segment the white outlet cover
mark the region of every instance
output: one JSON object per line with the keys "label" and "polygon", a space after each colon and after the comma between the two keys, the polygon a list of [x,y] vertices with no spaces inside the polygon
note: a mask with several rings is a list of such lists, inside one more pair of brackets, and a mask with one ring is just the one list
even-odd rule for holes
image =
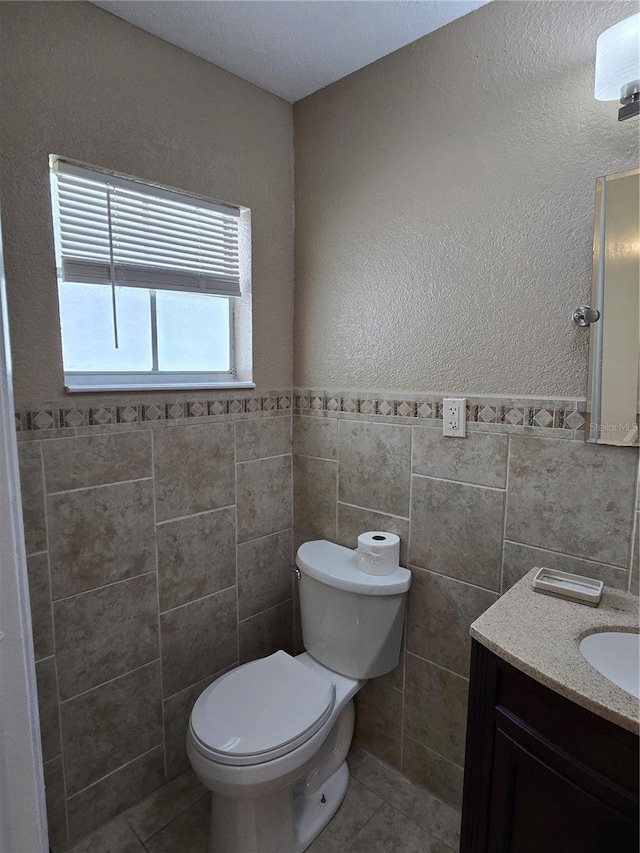
{"label": "white outlet cover", "polygon": [[443,435],[449,437],[457,437],[462,438],[466,437],[466,398],[445,398],[443,401]]}

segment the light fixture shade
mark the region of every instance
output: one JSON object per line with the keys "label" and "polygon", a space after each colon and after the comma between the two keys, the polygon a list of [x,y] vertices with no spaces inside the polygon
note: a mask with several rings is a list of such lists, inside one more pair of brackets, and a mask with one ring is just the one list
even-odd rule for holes
{"label": "light fixture shade", "polygon": [[603,101],[619,101],[622,87],[640,79],[640,12],[619,22],[602,33],[597,39],[595,83],[595,99]]}

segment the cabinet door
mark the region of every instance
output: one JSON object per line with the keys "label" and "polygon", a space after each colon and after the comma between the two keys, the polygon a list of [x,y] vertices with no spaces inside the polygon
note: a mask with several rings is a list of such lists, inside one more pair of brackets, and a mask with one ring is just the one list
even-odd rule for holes
{"label": "cabinet door", "polygon": [[489,817],[488,853],[638,853],[637,826],[608,805],[558,773],[511,738],[498,727],[495,734]]}

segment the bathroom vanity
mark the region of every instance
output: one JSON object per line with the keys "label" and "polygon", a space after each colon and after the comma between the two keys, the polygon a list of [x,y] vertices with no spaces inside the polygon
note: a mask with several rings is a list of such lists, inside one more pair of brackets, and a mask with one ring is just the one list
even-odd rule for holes
{"label": "bathroom vanity", "polygon": [[581,655],[578,644],[586,635],[607,630],[638,632],[638,598],[607,588],[597,609],[532,592],[530,572],[473,624],[471,673],[466,751],[461,853],[637,853],[639,846],[638,817],[639,701],[595,670]]}

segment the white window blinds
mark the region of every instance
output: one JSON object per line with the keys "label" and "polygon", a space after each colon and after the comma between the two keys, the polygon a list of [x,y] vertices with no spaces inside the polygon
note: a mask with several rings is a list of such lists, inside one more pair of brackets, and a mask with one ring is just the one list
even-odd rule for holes
{"label": "white window blinds", "polygon": [[60,274],[62,281],[103,284],[177,291],[192,291],[230,297],[240,297],[239,238],[239,209],[194,198],[183,194],[74,165],[58,159],[54,168],[53,191],[58,211]]}

